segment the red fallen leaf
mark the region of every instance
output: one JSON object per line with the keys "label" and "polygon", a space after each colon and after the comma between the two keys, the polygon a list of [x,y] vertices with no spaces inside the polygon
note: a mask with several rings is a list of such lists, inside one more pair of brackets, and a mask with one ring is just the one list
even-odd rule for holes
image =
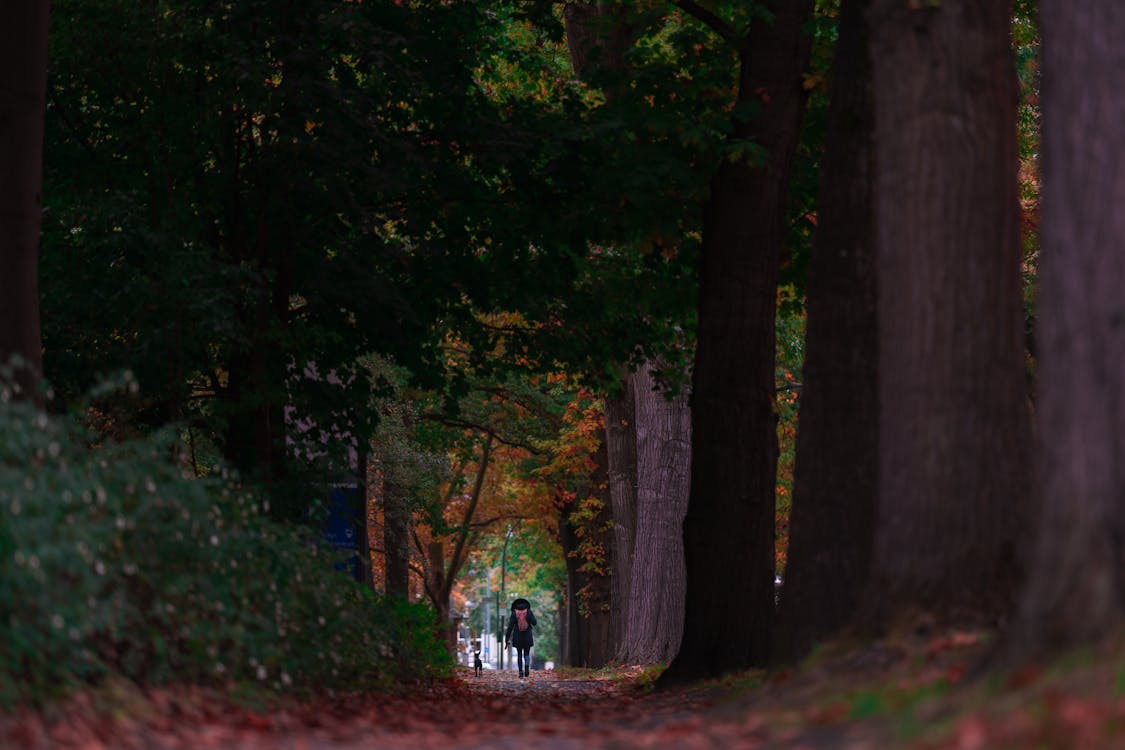
{"label": "red fallen leaf", "polygon": [[791,680],[797,673],[795,669],[790,668],[781,670],[770,677],[770,683],[778,685],[783,684]]}
{"label": "red fallen leaf", "polygon": [[1060,702],[1058,709],[1058,714],[1064,723],[1074,728],[1088,728],[1101,725],[1107,717],[1107,711],[1105,707],[1093,701],[1085,700],[1075,697],[1068,697]]}
{"label": "red fallen leaf", "polygon": [[700,727],[698,721],[685,721],[681,722],[671,722],[660,727],[657,731],[659,735],[670,737],[676,737],[689,735],[693,735],[699,732]]}
{"label": "red fallen leaf", "polygon": [[962,720],[955,731],[954,746],[957,750],[980,750],[987,747],[989,732],[987,723],[981,716],[973,715]]}
{"label": "red fallen leaf", "polygon": [[243,717],[242,722],[248,727],[259,730],[265,730],[271,728],[272,724],[269,718],[255,713],[248,713]]}
{"label": "red fallen leaf", "polygon": [[1024,688],[1036,682],[1041,678],[1043,671],[1041,667],[1037,665],[1026,665],[1013,672],[1006,682],[1007,689],[1019,689]]}
{"label": "red fallen leaf", "polygon": [[851,708],[847,702],[838,702],[825,707],[818,707],[814,708],[808,712],[807,717],[808,722],[815,725],[832,725],[841,723],[847,720],[851,712]]}

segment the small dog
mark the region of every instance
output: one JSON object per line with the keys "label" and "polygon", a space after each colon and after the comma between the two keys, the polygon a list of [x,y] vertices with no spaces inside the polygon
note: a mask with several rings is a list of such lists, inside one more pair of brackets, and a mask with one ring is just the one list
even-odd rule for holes
{"label": "small dog", "polygon": [[483,665],[480,657],[480,651],[474,651],[474,673],[477,678],[482,676]]}

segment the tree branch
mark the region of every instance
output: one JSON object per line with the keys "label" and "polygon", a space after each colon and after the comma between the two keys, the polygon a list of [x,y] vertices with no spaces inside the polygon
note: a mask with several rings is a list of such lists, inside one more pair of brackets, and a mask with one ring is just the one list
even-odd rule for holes
{"label": "tree branch", "polygon": [[456,543],[450,559],[447,575],[442,587],[441,593],[444,598],[451,593],[452,586],[462,564],[466,545],[470,532],[471,523],[481,496],[492,448],[492,437],[490,436],[484,443],[483,449],[469,503],[463,515],[463,523],[458,535]]}
{"label": "tree branch", "polygon": [[745,38],[731,25],[714,13],[705,8],[698,3],[691,0],[674,0],[673,4],[710,28],[737,50],[741,51],[745,44]]}
{"label": "tree branch", "polygon": [[474,521],[471,525],[472,528],[478,530],[482,530],[491,526],[502,520],[526,520],[527,517],[517,516],[495,516],[490,518],[478,521]]}
{"label": "tree branch", "polygon": [[415,546],[422,558],[423,562],[423,566],[425,566],[425,550],[417,534],[416,529],[412,528],[411,531],[412,536]]}
{"label": "tree branch", "polygon": [[438,422],[450,427],[458,427],[475,430],[484,434],[502,444],[512,447],[526,450],[534,455],[543,455],[543,451],[529,444],[504,438],[493,428],[477,423],[450,417],[440,412],[427,412],[420,415],[420,418]]}

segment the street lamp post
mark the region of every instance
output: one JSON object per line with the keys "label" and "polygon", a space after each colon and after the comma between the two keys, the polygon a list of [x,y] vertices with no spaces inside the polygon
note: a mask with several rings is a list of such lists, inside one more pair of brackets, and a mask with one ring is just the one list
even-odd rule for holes
{"label": "street lamp post", "polygon": [[513,533],[511,526],[509,526],[505,538],[505,542],[502,550],[501,565],[501,582],[498,594],[497,608],[499,619],[500,630],[498,634],[499,668],[503,670],[505,649],[499,646],[500,638],[506,634],[505,625],[505,617],[501,608],[500,601],[506,602],[505,592],[506,580],[506,555],[509,543]]}

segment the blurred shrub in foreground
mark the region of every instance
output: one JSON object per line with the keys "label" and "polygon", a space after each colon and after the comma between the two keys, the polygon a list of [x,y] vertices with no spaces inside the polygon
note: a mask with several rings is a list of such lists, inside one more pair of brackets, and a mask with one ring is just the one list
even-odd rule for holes
{"label": "blurred shrub in foreground", "polygon": [[229,478],[195,479],[176,466],[172,433],[92,449],[75,419],[50,417],[0,391],[0,705],[43,700],[116,673],[142,684],[183,683],[226,685],[252,682],[272,690],[292,692],[375,689],[448,671],[450,659],[434,633],[432,614],[420,606],[382,599],[333,569],[335,556],[302,531],[269,520],[267,501],[239,489]]}

